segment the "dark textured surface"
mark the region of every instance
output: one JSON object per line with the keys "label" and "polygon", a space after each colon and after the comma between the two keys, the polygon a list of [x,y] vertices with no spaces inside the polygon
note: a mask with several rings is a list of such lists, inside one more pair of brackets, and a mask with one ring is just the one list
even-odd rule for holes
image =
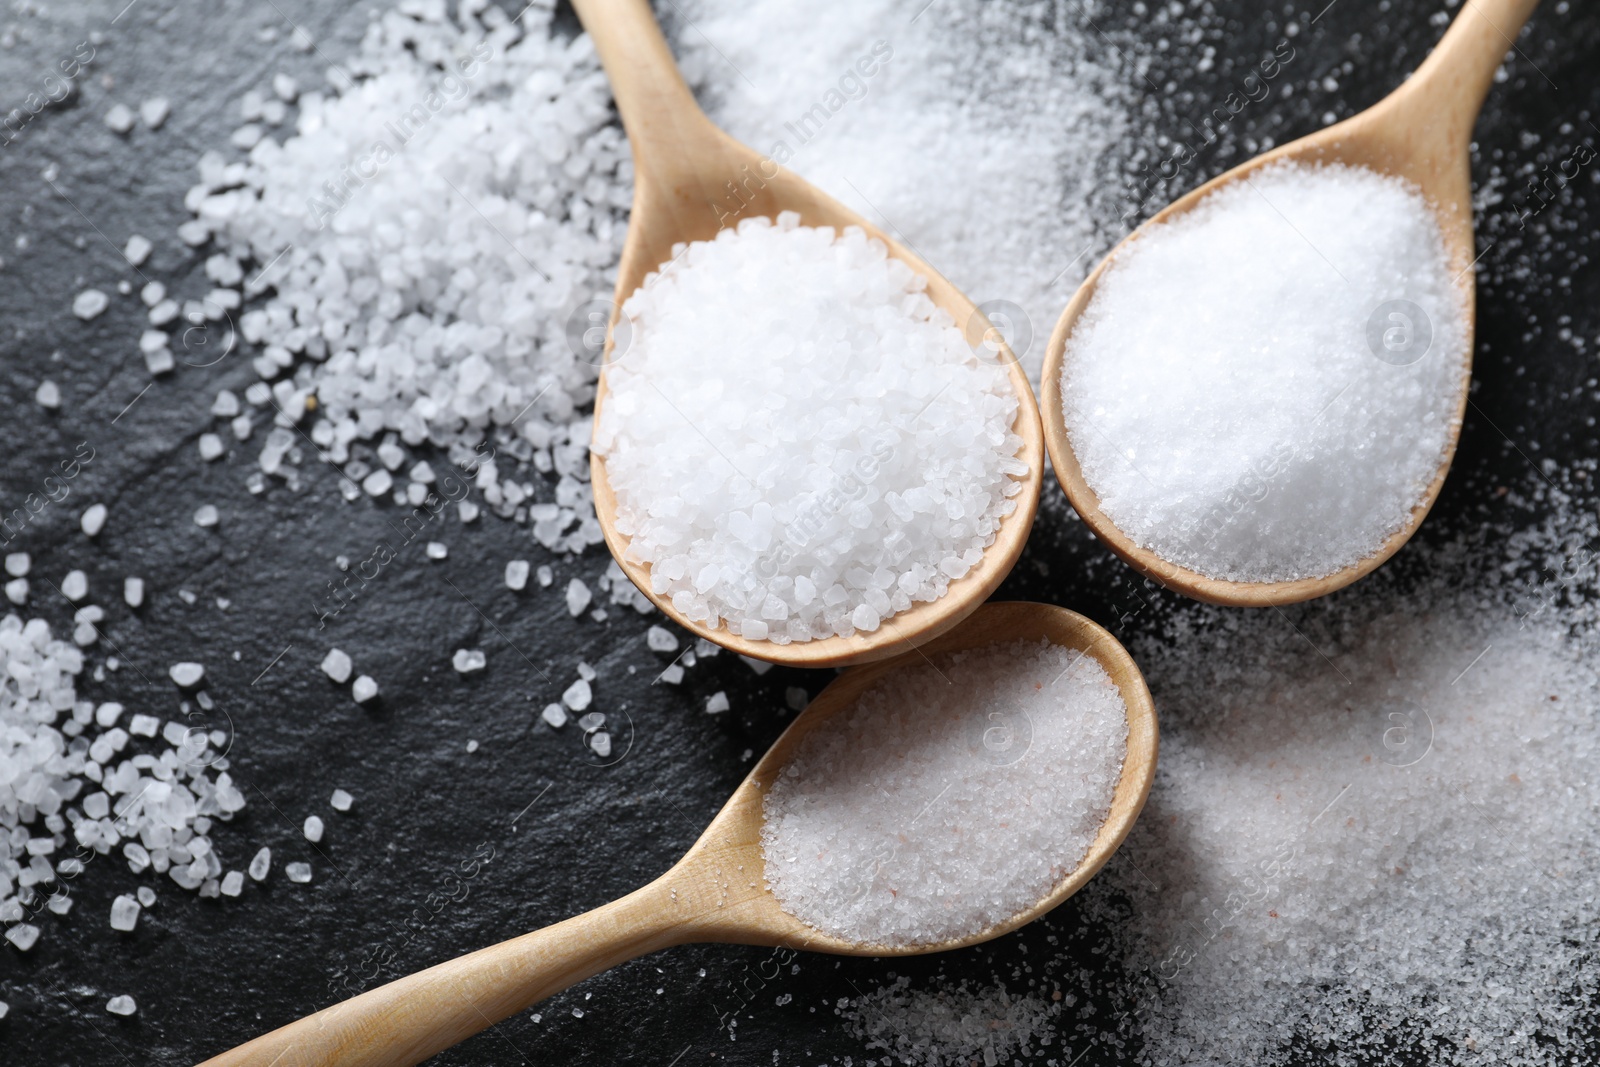
{"label": "dark textured surface", "polygon": [[[310,85],[358,39],[368,9],[295,1],[202,3],[121,0],[1,14],[0,111],[16,106],[78,41],[101,34],[81,95],[36,117],[0,155],[0,502],[7,512],[83,440],[96,452],[70,493],[9,546],[35,555],[34,612],[69,630],[70,607],[46,584],[81,566],[108,615],[96,660],[115,649],[125,666],[87,694],[170,715],[176,708],[166,666],[182,658],[206,663],[248,809],[212,835],[232,867],[271,844],[275,874],[239,900],[201,900],[109,857],[79,883],[71,915],[44,918],[41,942],[28,954],[0,947],[0,1059],[8,1066],[192,1062],[365,986],[375,958],[390,978],[603,903],[661,873],[689,844],[782,724],[785,686],[819,689],[827,677],[777,669],[761,678],[728,654],[693,668],[681,689],[649,684],[664,659],[645,648],[642,621],[620,608],[604,623],[572,622],[558,596],[505,590],[503,561],[520,556],[595,583],[606,556],[547,560],[522,529],[492,518],[443,528],[451,558],[431,563],[415,543],[321,634],[311,607],[335,575],[334,554],[360,559],[391,532],[384,508],[343,503],[333,473],[308,459],[304,491],[250,496],[243,485],[260,439],[208,465],[194,449],[213,392],[254,380],[240,356],[150,382],[135,347],[144,309],[128,297],[87,325],[68,311],[78,288],[139,279],[116,250],[135,231],[157,241],[143,274],[185,294],[202,291],[202,257],[172,237],[199,152],[228,144],[238,94],[285,68]],[[1592,172],[1523,230],[1525,168],[1539,168],[1600,137],[1590,120],[1600,96],[1600,16],[1551,3],[1535,19],[1480,125],[1475,176],[1512,175],[1480,215],[1482,275],[1476,390],[1457,466],[1421,538],[1442,543],[1499,514],[1498,487],[1525,487],[1538,477],[1530,463],[1594,456],[1592,341],[1597,331]],[[782,1063],[863,1057],[832,1006],[897,974],[990,977],[1000,965],[1059,958],[1055,971],[1116,969],[1104,930],[1084,928],[1071,902],[1042,923],[967,953],[896,963],[803,956],[771,978],[765,950],[691,946],[633,962],[574,988],[440,1057],[438,1063]],[[1250,154],[1374,102],[1422,58],[1442,29],[1416,6],[1341,0],[1295,40],[1294,91],[1252,106],[1173,188],[1188,187]],[[1236,0],[1156,26],[1126,3],[1095,15],[1100,29],[1153,51],[1148,104],[1154,127],[1181,135],[1183,115],[1202,114],[1281,37],[1284,17]],[[1134,584],[1090,539],[1050,483],[1030,550],[1000,595],[1062,602],[1130,636],[1182,605]],[[569,683],[579,658],[601,670],[598,708],[628,714],[633,736],[625,757],[604,768],[587,761],[575,734],[536,729],[534,712]],[[383,699],[364,711],[315,669],[332,642],[381,682]],[[107,106],[158,94],[175,104],[166,129],[116,136],[100,120]],[[161,899],[128,936],[106,925],[113,896],[151,883]],[[1193,45],[1158,51],[1156,41],[1200,24],[1217,64],[1198,72]],[[1109,1027],[1127,1008],[1110,987],[1074,1019]],[[94,500],[110,505],[110,523],[93,543],[78,532],[77,515]],[[485,648],[490,668],[464,681],[448,665],[460,646]],[[130,612],[117,593],[129,573],[150,583],[146,607]],[[32,394],[45,376],[63,387],[61,411],[42,413]],[[1118,1062],[1136,1046],[1100,1039],[1081,1063]],[[134,1019],[106,1015],[105,999],[127,991],[140,1001]],[[289,47],[289,18],[312,31],[322,56]],[[311,886],[290,885],[281,864],[299,858],[316,868]],[[298,826],[313,811],[329,824],[321,846],[308,846]],[[190,519],[201,502],[220,508],[221,526],[202,531]],[[734,713],[706,717],[704,698],[726,688]],[[336,785],[358,798],[347,816],[327,810]],[[747,997],[731,1039],[723,1018]]]}

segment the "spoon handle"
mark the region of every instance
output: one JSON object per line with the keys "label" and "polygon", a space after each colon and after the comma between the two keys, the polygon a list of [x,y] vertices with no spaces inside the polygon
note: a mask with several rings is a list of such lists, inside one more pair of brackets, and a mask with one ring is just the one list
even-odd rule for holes
{"label": "spoon handle", "polygon": [[609,80],[617,106],[631,145],[637,169],[665,168],[684,158],[692,147],[715,135],[715,128],[700,109],[683,78],[647,0],[574,0],[573,6],[593,42]]}
{"label": "spoon handle", "polygon": [[1540,0],[1463,0],[1462,6],[1443,38],[1406,84],[1403,91],[1410,104],[1421,109],[1422,117],[1435,133],[1458,148],[1469,143],[1478,112],[1494,80],[1494,76],[1506,54],[1516,48],[1516,38]]}
{"label": "spoon handle", "polygon": [[614,902],[546,928],[483,949],[389,983],[287,1025],[204,1062],[200,1067],[410,1067],[557,992],[619,963],[688,940],[674,919],[668,888],[660,880]]}

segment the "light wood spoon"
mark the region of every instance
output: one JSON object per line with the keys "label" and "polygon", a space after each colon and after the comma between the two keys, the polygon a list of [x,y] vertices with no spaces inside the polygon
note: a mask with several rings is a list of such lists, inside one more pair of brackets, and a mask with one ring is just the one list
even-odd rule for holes
{"label": "light wood spoon", "polygon": [[[1468,150],[1476,118],[1497,69],[1538,0],[1463,0],[1462,9],[1434,51],[1406,82],[1379,103],[1349,119],[1265,153],[1213,179],[1166,207],[1117,246],[1084,282],[1065,309],[1051,337],[1043,366],[1041,404],[1048,450],[1062,488],[1087,525],[1115,553],[1154,581],[1199,600],[1230,606],[1275,606],[1327,595],[1367,575],[1391,557],[1414,533],[1438,496],[1453,457],[1468,396],[1474,323],[1474,242]],[[1455,399],[1453,424],[1441,465],[1404,527],[1392,534],[1373,555],[1325,577],[1268,584],[1216,580],[1167,560],[1131,540],[1100,510],[1098,498],[1083,477],[1063,416],[1061,380],[1065,351],[1077,320],[1093,298],[1098,281],[1118,254],[1149,230],[1188,211],[1214,191],[1284,159],[1307,164],[1336,163],[1359,166],[1404,179],[1420,189],[1434,208],[1466,309],[1465,364]]]}
{"label": "light wood spoon", "polygon": [[[1151,698],[1140,672],[1124,648],[1105,629],[1067,609],[1034,603],[991,603],[980,608],[960,628],[896,658],[853,669],[834,679],[780,737],[684,857],[661,877],[626,897],[584,914],[398,980],[280,1028],[206,1062],[201,1067],[408,1067],[586,978],[635,957],[675,945],[704,941],[770,946],[856,956],[913,955],[966,947],[1005,934],[1048,912],[1080,889],[1121,845],[1148,796],[1157,756],[1157,722]],[[1128,711],[1128,750],[1107,818],[1085,858],[1045,898],[1011,918],[968,938],[908,947],[849,942],[812,929],[782,910],[764,883],[764,861],[760,845],[764,795],[804,738],[853,705],[863,692],[893,670],[926,662],[928,657],[999,642],[1041,638],[1096,658],[1118,687]]]}
{"label": "light wood spoon", "polygon": [[[742,219],[795,211],[805,226],[860,227],[927,280],[927,296],[965,330],[970,345],[986,341],[994,358],[1005,363],[1020,405],[1012,429],[1024,441],[1017,457],[1029,467],[1015,505],[978,565],[950,586],[945,596],[889,618],[874,632],[785,644],[750,640],[685,618],[666,597],[652,594],[648,566],[627,559],[628,538],[616,529],[617,506],[603,456],[592,452],[591,473],[596,512],[612,555],[631,580],[665,615],[700,636],[746,656],[794,666],[842,666],[887,658],[950,629],[983,603],[1006,577],[1020,555],[1035,517],[1043,472],[1043,438],[1037,405],[1024,371],[972,302],[919,256],[817,188],[724,133],[705,116],[682,79],[646,0],[576,0],[574,6],[593,40],[608,76],[634,155],[635,189],[604,358],[613,357],[621,304],[644,283],[646,275],[672,260],[675,244],[709,239]],[[595,400],[595,423],[599,423],[607,392],[603,366]]]}

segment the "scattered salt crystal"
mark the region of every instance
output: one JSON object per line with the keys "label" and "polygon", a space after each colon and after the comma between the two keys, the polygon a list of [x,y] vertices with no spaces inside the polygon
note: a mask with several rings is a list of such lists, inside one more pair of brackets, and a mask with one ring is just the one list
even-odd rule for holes
{"label": "scattered salt crystal", "polygon": [[647,631],[646,636],[647,646],[653,651],[665,653],[676,653],[680,647],[680,643],[677,637],[669,631],[660,626],[652,625]]}
{"label": "scattered salt crystal", "polygon": [[476,752],[479,748],[479,742],[474,739],[468,741],[465,747],[468,754]]}
{"label": "scattered salt crystal", "polygon": [[739,657],[757,676],[762,676],[772,669],[774,664],[769,661],[757,659],[752,657],[745,656],[741,654]]}
{"label": "scattered salt crystal", "polygon": [[790,710],[798,712],[804,710],[809,701],[809,695],[804,688],[791,686],[786,688],[785,693],[786,704]]}
{"label": "scattered salt crystal", "polygon": [[483,669],[486,665],[486,655],[480,650],[457,649],[453,655],[452,660],[452,665],[456,671],[462,674],[474,673]]}
{"label": "scattered salt crystal", "polygon": [[271,862],[271,848],[263,846],[253,857],[248,868],[248,873],[252,880],[259,882],[265,879],[270,870]]}
{"label": "scattered salt crystal", "polygon": [[237,395],[229,389],[223,389],[218,392],[210,409],[212,415],[222,418],[232,418],[240,413],[240,405]]}
{"label": "scattered salt crystal", "polygon": [[330,806],[335,810],[341,812],[347,812],[351,809],[353,802],[353,796],[342,788],[336,788],[330,796]]}
{"label": "scattered salt crystal", "polygon": [[220,892],[222,896],[237,897],[241,895],[244,883],[244,874],[236,870],[225,874],[220,883]]}
{"label": "scattered salt crystal", "polygon": [[578,617],[586,610],[592,599],[592,594],[587,585],[581,579],[573,578],[567,587],[565,596],[568,612],[574,617]]}
{"label": "scattered salt crystal", "polygon": [[520,591],[526,588],[530,571],[530,566],[527,560],[511,560],[506,564],[505,573],[505,583],[508,588],[514,591]]}
{"label": "scattered salt crystal", "polygon": [[224,452],[224,446],[221,439],[217,434],[211,432],[201,433],[198,439],[198,448],[201,458],[206,461],[212,461],[222,456]]}
{"label": "scattered salt crystal", "polygon": [[71,601],[76,602],[83,599],[87,595],[88,589],[87,578],[84,572],[80,570],[72,570],[63,578],[60,588],[63,595]]}
{"label": "scattered salt crystal", "polygon": [[81,319],[87,320],[93,319],[104,311],[108,305],[109,299],[105,293],[97,289],[90,288],[82,291],[74,298],[72,306],[73,313]]}
{"label": "scattered salt crystal", "polygon": [[448,546],[441,542],[433,541],[427,543],[425,551],[427,558],[434,560],[442,560],[448,557]]}
{"label": "scattered salt crystal", "polygon": [[110,998],[106,1005],[107,1012],[119,1016],[133,1016],[137,1010],[137,1006],[134,997],[127,995],[118,995]]}
{"label": "scattered salt crystal", "polygon": [[321,842],[324,832],[324,824],[320,816],[310,815],[303,822],[303,833],[306,839],[313,843]]}
{"label": "scattered salt crystal", "polygon": [[362,489],[369,495],[375,497],[383,497],[391,492],[394,482],[392,474],[388,470],[380,468],[367,475],[362,482]]}
{"label": "scattered salt crystal", "polygon": [[97,503],[92,505],[83,512],[80,521],[81,528],[87,536],[94,537],[102,530],[107,517],[107,507],[103,504]]}
{"label": "scattered salt crystal", "polygon": [[567,712],[561,704],[552,703],[546,706],[541,713],[542,719],[553,728],[559,729],[565,725],[568,720]]}
{"label": "scattered salt crystal", "polygon": [[204,677],[205,671],[204,666],[198,662],[184,661],[172,665],[169,670],[169,676],[174,683],[181,688],[187,689],[198,685]]}
{"label": "scattered salt crystal", "polygon": [[119,102],[110,107],[104,116],[104,124],[115,132],[121,134],[125,134],[131,130],[135,122],[134,112],[124,104]]}
{"label": "scattered salt crystal", "polygon": [[144,714],[135,714],[131,720],[129,728],[130,733],[138,736],[155,737],[159,729],[160,721],[157,717]]}
{"label": "scattered salt crystal", "polygon": [[280,71],[274,75],[271,85],[274,93],[281,101],[292,103],[296,100],[299,91],[297,82],[293,77]]}
{"label": "scattered salt crystal", "polygon": [[337,648],[332,648],[325,656],[320,665],[322,671],[332,680],[337,683],[342,684],[350,679],[352,672],[352,660],[348,654]]}
{"label": "scattered salt crystal", "polygon": [[591,749],[598,757],[607,758],[611,753],[611,739],[608,732],[602,730],[594,733],[590,736],[589,743]]}
{"label": "scattered salt crystal", "polygon": [[[146,238],[138,234],[130,235],[123,251],[124,257],[130,265],[137,267],[142,265],[147,259],[153,247],[151,242]],[[152,282],[147,284],[146,289],[150,285],[159,285],[160,283]]]}
{"label": "scattered salt crystal", "polygon": [[143,580],[137,577],[126,577],[124,583],[124,598],[129,607],[137,608],[143,604],[145,589]]}
{"label": "scattered salt crystal", "polygon": [[135,930],[141,909],[135,896],[128,894],[121,894],[113,900],[110,913],[110,924],[113,929],[125,932]]}
{"label": "scattered salt crystal", "polygon": [[592,700],[592,691],[589,681],[581,678],[573,682],[563,693],[561,700],[566,707],[574,711],[582,711],[588,707]]}
{"label": "scattered salt crystal", "polygon": [[29,573],[31,565],[31,558],[27,552],[12,552],[5,555],[4,567],[7,574],[16,577],[23,577]]}
{"label": "scattered salt crystal", "polygon": [[366,703],[374,699],[378,695],[379,689],[378,684],[371,676],[363,674],[356,678],[352,687],[352,697],[358,703]]}
{"label": "scattered salt crystal", "polygon": [[664,669],[659,676],[659,680],[668,684],[675,685],[680,684],[685,676],[684,667],[677,663],[673,663]]}
{"label": "scattered salt crystal", "polygon": [[[843,233],[802,227],[793,212],[777,219],[747,218],[709,242],[695,243],[624,304],[633,331],[629,351],[608,368],[608,398],[595,430],[595,451],[606,458],[620,525],[632,531],[629,553],[651,561],[652,590],[690,617],[750,639],[788,643],[851,634],[946,593],[953,577],[938,565],[952,557],[976,563],[1014,507],[1026,467],[1014,458],[1023,441],[1010,430],[1019,406],[1003,365],[975,354],[955,324],[925,294],[926,281],[856,228]],[[729,363],[702,342],[712,325],[731,346],[757,348],[783,333],[783,358]],[[793,588],[803,577],[824,595],[802,598]],[[694,427],[724,424],[714,444]],[[729,407],[752,413],[738,424],[725,422]],[[673,494],[669,519],[662,493]]]}
{"label": "scattered salt crystal", "polygon": [[7,598],[13,605],[21,605],[27,602],[30,587],[27,578],[16,578],[6,582],[4,589]]}
{"label": "scattered salt crystal", "polygon": [[291,882],[300,884],[309,883],[312,877],[312,868],[307,862],[289,862],[285,867],[285,874]]}
{"label": "scattered salt crystal", "polygon": [[157,896],[154,890],[148,886],[140,886],[136,893],[138,901],[143,909],[147,910],[153,907],[157,900]]}
{"label": "scattered salt crystal", "polygon": [[577,666],[577,671],[579,675],[583,680],[592,682],[597,676],[596,670],[586,662],[580,660]]}
{"label": "scattered salt crystal", "polygon": [[762,839],[766,881],[782,907],[808,925],[849,940],[896,945],[922,944],[972,935],[1033,905],[1082,859],[1102,826],[1121,772],[1128,728],[1121,694],[1095,658],[1042,641],[1001,643],[899,668],[870,688],[824,730],[805,737],[765,797]]}
{"label": "scattered salt crystal", "polygon": [[139,108],[140,117],[147,127],[153,130],[158,129],[163,125],[170,113],[170,101],[164,97],[158,96],[149,98],[142,102]]}
{"label": "scattered salt crystal", "polygon": [[194,521],[197,526],[204,528],[216,527],[219,521],[219,511],[214,505],[206,504],[201,506],[194,512]]}
{"label": "scattered salt crystal", "polygon": [[31,949],[38,939],[40,931],[37,926],[27,923],[19,923],[6,930],[5,937],[19,950],[25,952]]}
{"label": "scattered salt crystal", "polygon": [[718,714],[728,711],[731,706],[729,699],[725,691],[717,691],[707,699],[705,709],[707,714]]}
{"label": "scattered salt crystal", "polygon": [[542,588],[548,588],[553,584],[554,578],[552,569],[547,565],[539,565],[536,571],[538,583]]}
{"label": "scattered salt crystal", "polygon": [[59,408],[61,400],[59,387],[52,380],[46,379],[40,383],[35,392],[35,400],[40,406],[50,410]]}
{"label": "scattered salt crystal", "polygon": [[1454,435],[1466,348],[1463,306],[1432,211],[1419,192],[1397,179],[1354,167],[1279,164],[1214,192],[1185,215],[1145,231],[1105,271],[1067,346],[1062,375],[1063,417],[1082,472],[1106,517],[1140,546],[1209,577],[1244,582],[1275,582],[1325,576],[1370,556],[1410,522]]}

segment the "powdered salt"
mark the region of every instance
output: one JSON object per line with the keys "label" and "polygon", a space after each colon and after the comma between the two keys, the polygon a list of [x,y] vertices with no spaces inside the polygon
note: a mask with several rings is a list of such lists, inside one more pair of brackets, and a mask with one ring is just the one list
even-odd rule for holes
{"label": "powdered salt", "polygon": [[1285,164],[1224,187],[1175,220],[1150,229],[1116,256],[1073,331],[1062,370],[1063,415],[1075,455],[1106,516],[1139,545],[1208,577],[1246,582],[1273,582],[1325,576],[1372,555],[1390,535],[1406,526],[1437,470],[1455,428],[1465,357],[1464,309],[1447,263],[1437,222],[1421,195],[1400,181],[1362,169]]}
{"label": "powdered salt", "polygon": [[1078,865],[1105,821],[1127,749],[1126,704],[1104,669],[1092,656],[1041,641],[998,644],[899,669],[862,695],[856,704],[804,739],[765,797],[762,839],[766,882],[783,908],[809,925],[847,940],[894,945],[924,944],[974,935],[1033,906]]}

